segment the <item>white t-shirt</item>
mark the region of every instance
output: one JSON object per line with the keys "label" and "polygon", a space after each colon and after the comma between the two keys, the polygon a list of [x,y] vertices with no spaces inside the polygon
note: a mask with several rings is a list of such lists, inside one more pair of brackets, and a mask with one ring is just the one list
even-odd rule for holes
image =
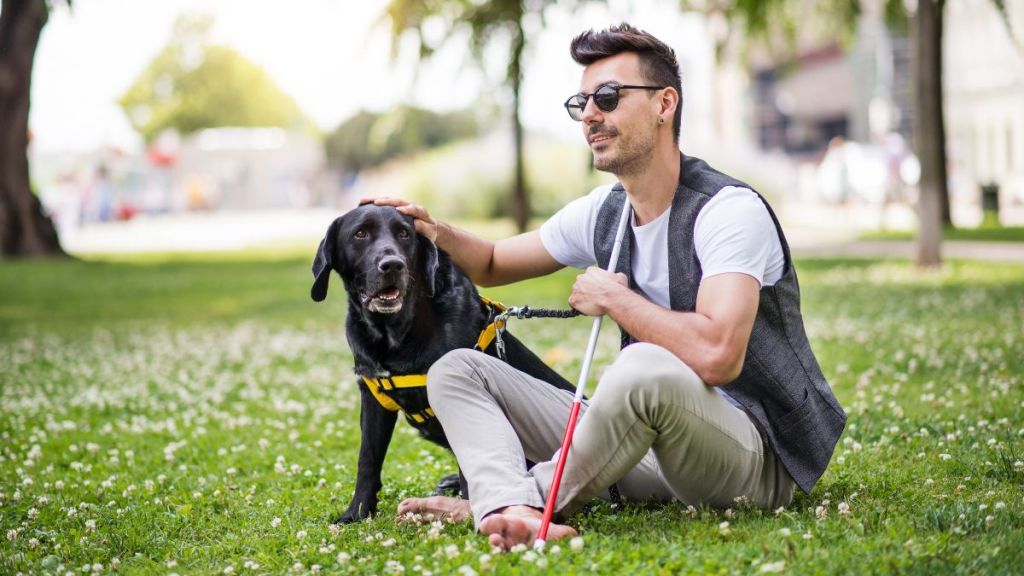
{"label": "white t-shirt", "polygon": [[[702,279],[724,273],[737,272],[754,277],[763,286],[771,286],[781,278],[786,262],[774,223],[763,201],[749,188],[725,187],[706,203],[697,216],[694,232],[694,248],[702,269]],[[609,185],[596,188],[588,195],[570,202],[541,226],[540,235],[546,250],[561,264],[582,269],[595,264],[593,237],[599,209],[613,187]],[[653,303],[669,308],[668,231],[670,209],[666,209],[658,218],[641,226],[632,223],[635,244],[631,251],[631,272],[638,287]]]}
{"label": "white t-shirt", "polygon": [[[738,272],[754,277],[763,286],[771,286],[781,278],[785,262],[784,255],[774,223],[763,201],[751,189],[736,187],[724,187],[698,212],[694,232],[694,248],[702,268],[702,279],[723,273]],[[610,185],[597,188],[588,195],[570,202],[541,226],[540,233],[542,243],[550,254],[561,264],[582,269],[595,264],[593,238],[599,209],[612,189]],[[668,258],[668,228],[670,209],[666,209],[658,218],[639,227],[631,221],[635,242],[631,254],[631,272],[638,287],[651,302],[670,309]],[[717,391],[736,407],[741,408],[740,404],[721,388],[716,386]]]}

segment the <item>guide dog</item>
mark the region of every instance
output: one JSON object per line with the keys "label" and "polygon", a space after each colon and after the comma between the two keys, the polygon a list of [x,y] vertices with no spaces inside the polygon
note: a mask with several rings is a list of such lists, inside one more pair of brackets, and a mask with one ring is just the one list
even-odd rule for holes
{"label": "guide dog", "polygon": [[[425,375],[432,364],[451,349],[475,347],[495,356],[498,348],[494,340],[495,318],[503,307],[481,297],[473,283],[446,253],[415,231],[412,217],[402,215],[396,208],[364,204],[333,220],[319,246],[312,268],[314,279],[310,296],[317,302],[325,299],[332,270],[338,272],[348,295],[346,336],[355,361],[361,395],[361,440],[353,499],[337,521],[347,523],[364,519],[376,512],[381,481],[381,470],[400,409],[423,437],[450,450],[443,430],[426,401]],[[513,336],[503,332],[504,359],[519,370],[570,392],[576,389]],[[451,486],[451,476],[441,481]]]}

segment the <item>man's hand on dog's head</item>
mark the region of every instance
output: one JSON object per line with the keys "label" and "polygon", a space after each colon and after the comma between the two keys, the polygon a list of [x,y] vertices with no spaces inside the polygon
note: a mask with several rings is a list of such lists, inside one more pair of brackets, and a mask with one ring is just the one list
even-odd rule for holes
{"label": "man's hand on dog's head", "polygon": [[422,205],[414,204],[404,199],[385,197],[377,198],[361,198],[359,202],[360,206],[371,202],[379,206],[390,206],[394,207],[403,214],[414,218],[414,224],[417,232],[432,242],[436,243],[438,232],[438,223],[431,217],[426,209]]}

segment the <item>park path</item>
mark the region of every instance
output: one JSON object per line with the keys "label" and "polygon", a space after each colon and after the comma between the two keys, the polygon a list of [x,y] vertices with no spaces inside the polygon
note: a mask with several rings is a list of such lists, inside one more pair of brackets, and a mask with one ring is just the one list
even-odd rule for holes
{"label": "park path", "polygon": [[[121,254],[130,253],[227,251],[251,248],[294,248],[308,245],[312,251],[333,218],[341,212],[336,209],[307,209],[300,210],[190,213],[140,217],[126,222],[99,223],[62,230],[62,241],[67,250],[74,254]],[[781,218],[794,255],[798,258],[850,257],[879,258],[886,257],[913,258],[914,241],[884,240],[862,240],[858,238],[864,223],[851,222],[848,218],[824,218],[781,210]],[[943,257],[1024,264],[1024,243],[957,241],[945,241],[942,250]]]}

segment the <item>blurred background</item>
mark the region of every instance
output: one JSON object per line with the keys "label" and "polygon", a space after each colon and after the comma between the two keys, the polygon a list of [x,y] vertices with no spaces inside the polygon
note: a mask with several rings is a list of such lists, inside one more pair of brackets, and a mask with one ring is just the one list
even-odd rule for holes
{"label": "blurred background", "polygon": [[[790,227],[814,231],[807,243],[842,231],[917,230],[922,172],[941,170],[936,194],[946,227],[1024,225],[1024,0],[834,1],[525,0],[481,2],[459,0],[251,1],[4,0],[0,43],[16,46],[25,12],[35,12],[39,33],[31,68],[31,104],[27,127],[28,185],[68,253],[217,249],[303,243],[320,237],[330,220],[365,196],[400,196],[424,203],[439,217],[463,221],[503,219],[511,230],[527,228],[610,177],[594,171],[578,124],[569,119],[561,103],[577,90],[581,69],[569,58],[568,43],[579,32],[627,21],[666,41],[676,50],[682,70],[684,102],[681,148],[746,181],[770,198]],[[5,216],[4,255],[15,255],[33,242],[8,238],[33,228]],[[940,147],[944,167],[921,162],[917,142]],[[4,160],[4,195],[16,195],[13,163]],[[20,132],[17,119],[5,114],[0,133]],[[930,72],[937,74],[941,90],[926,90]],[[0,147],[5,156],[18,155],[17,142]]]}

